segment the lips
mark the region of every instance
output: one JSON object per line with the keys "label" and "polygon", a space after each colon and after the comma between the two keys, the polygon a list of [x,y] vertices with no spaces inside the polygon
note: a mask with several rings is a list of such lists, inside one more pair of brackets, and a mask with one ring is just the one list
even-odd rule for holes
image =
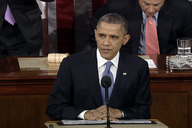
{"label": "lips", "polygon": [[112,50],[110,49],[102,49],[103,52],[106,53],[110,52]]}

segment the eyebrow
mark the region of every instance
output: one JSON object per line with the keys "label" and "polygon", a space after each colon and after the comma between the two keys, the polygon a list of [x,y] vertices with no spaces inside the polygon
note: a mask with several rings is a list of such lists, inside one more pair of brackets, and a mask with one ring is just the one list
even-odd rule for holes
{"label": "eyebrow", "polygon": [[160,2],[155,4],[153,5],[155,6],[160,5],[162,3]]}
{"label": "eyebrow", "polygon": [[97,34],[100,35],[104,35],[106,34],[100,33]]}
{"label": "eyebrow", "polygon": [[[110,37],[114,37],[118,38],[120,36],[116,35],[109,35]],[[106,34],[101,33],[97,33],[101,36],[106,36]]]}
{"label": "eyebrow", "polygon": [[118,38],[120,36],[114,35],[110,35],[110,37],[113,37]]}

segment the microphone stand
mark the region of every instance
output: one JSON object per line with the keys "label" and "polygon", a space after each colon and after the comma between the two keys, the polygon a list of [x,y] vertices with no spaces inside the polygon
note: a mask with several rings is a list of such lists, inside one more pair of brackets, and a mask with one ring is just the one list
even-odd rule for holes
{"label": "microphone stand", "polygon": [[101,81],[101,85],[105,88],[105,99],[107,110],[107,127],[105,128],[112,128],[110,126],[109,113],[109,107],[108,103],[109,105],[109,100],[108,89],[111,85],[111,78],[108,76],[104,76]]}
{"label": "microphone stand", "polygon": [[111,127],[110,126],[109,113],[109,108],[108,104],[109,104],[108,91],[108,87],[105,87],[105,97],[107,110],[107,127],[105,128],[113,128]]}

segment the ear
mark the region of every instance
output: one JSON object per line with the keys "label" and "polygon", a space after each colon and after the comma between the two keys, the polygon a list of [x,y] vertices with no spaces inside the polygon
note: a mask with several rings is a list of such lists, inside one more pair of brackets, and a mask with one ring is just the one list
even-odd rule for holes
{"label": "ear", "polygon": [[129,41],[130,37],[130,34],[128,34],[124,36],[124,40],[123,45],[127,45],[125,44]]}
{"label": "ear", "polygon": [[97,35],[97,29],[94,29],[95,37],[96,42],[97,41],[97,37],[98,33]]}

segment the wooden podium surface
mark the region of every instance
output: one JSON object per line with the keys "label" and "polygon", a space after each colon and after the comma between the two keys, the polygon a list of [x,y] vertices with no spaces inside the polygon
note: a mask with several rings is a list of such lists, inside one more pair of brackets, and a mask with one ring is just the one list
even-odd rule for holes
{"label": "wooden podium surface", "polygon": [[[20,126],[20,128],[32,128],[45,127],[43,123],[50,119],[46,116],[45,111],[47,104],[48,96],[51,90],[56,77],[57,71],[55,70],[29,70],[21,71],[17,57],[7,57],[5,58],[0,58],[0,104],[1,117],[0,115],[1,128],[15,128],[15,126]],[[157,66],[157,70],[150,70],[150,87],[153,99],[153,103],[151,109],[151,118],[157,119],[172,128],[192,128],[192,71],[175,71],[171,72],[167,71],[165,61],[166,55],[149,55],[155,62]]]}
{"label": "wooden podium surface", "polygon": [[[110,126],[113,128],[168,128],[166,125],[161,122],[157,120],[156,121],[155,120],[156,124],[111,124]],[[67,126],[61,125],[56,124],[58,123],[47,121],[49,122],[47,122],[44,124],[48,127],[46,128],[50,128],[50,124],[51,126],[52,124],[53,128],[105,128],[106,126],[106,124],[100,125],[67,125],[69,126],[65,125]]]}

